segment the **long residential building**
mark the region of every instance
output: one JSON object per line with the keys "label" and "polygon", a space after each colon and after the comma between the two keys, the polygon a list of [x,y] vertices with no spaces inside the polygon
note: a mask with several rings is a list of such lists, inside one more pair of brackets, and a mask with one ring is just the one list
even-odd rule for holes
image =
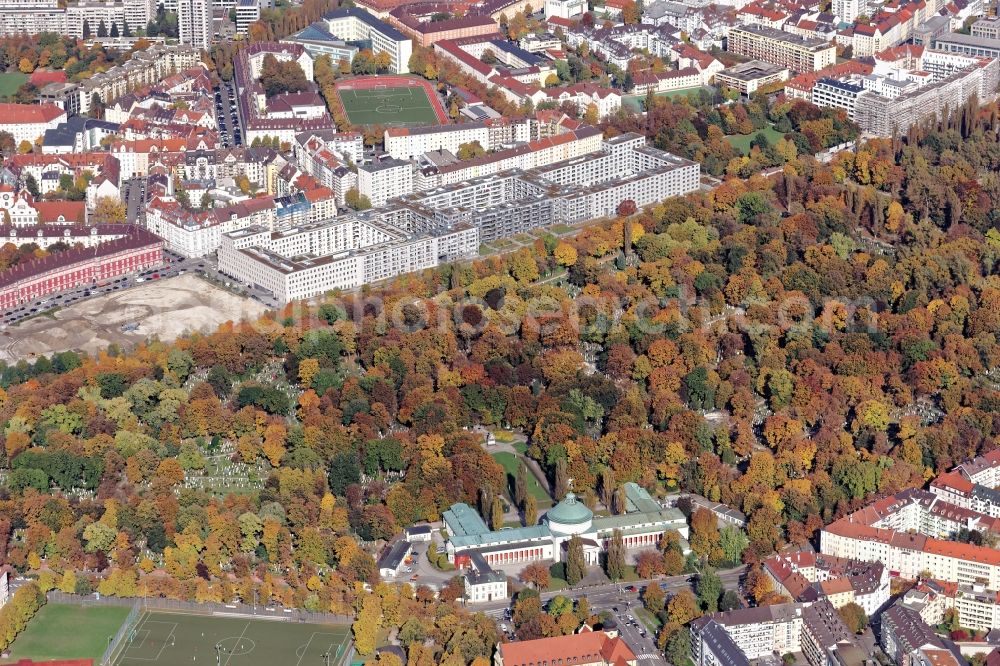
{"label": "long residential building", "polygon": [[853,118],[864,131],[880,136],[903,135],[912,126],[939,119],[946,113],[961,108],[971,97],[976,96],[983,102],[995,99],[1000,60],[994,59],[982,59],[979,63],[949,75],[943,79],[894,98],[886,97],[871,91],[861,92],[856,99]]}
{"label": "long residential building", "polygon": [[78,99],[69,104],[81,114],[88,113],[95,95],[107,106],[133,89],[154,84],[173,74],[195,67],[204,67],[199,49],[188,45],[153,45],[147,49],[134,52],[129,60],[123,64],[98,73],[78,84],[74,91]]}
{"label": "long residential building", "polygon": [[980,584],[990,589],[1000,589],[1000,550],[950,540],[961,528],[995,532],[1000,529],[995,518],[949,503],[946,498],[925,491],[909,490],[877,501],[828,525],[821,532],[820,545],[822,553],[850,559],[882,562],[892,575],[915,580],[928,571],[935,579],[969,585]]}
{"label": "long residential building", "polygon": [[87,285],[95,285],[103,281],[161,266],[163,262],[163,241],[144,229],[130,225],[123,227],[124,236],[89,248],[71,249],[18,265],[0,274],[0,309],[7,310],[59,292]]}
{"label": "long residential building", "polygon": [[733,28],[729,31],[727,46],[728,51],[753,59],[759,60],[790,69],[794,72],[811,72],[820,70],[833,65],[836,60],[836,48],[834,44],[820,38],[804,37],[780,30],[764,26],[752,24]]}
{"label": "long residential building", "polygon": [[423,232],[410,233],[385,223],[378,210],[327,220],[273,232],[266,227],[254,226],[223,235],[218,255],[220,271],[247,284],[257,285],[271,292],[280,303],[320,295],[332,290],[350,289],[406,273],[432,268],[442,263],[476,256],[480,244],[477,228],[465,225],[432,233]]}
{"label": "long residential building", "polygon": [[462,144],[477,143],[484,149],[490,151],[499,149],[505,144],[528,142],[538,137],[537,122],[531,119],[509,120],[497,119],[467,123],[413,128],[390,128],[385,131],[384,138],[385,151],[392,157],[398,159],[413,159],[428,152],[446,150],[456,154]]}

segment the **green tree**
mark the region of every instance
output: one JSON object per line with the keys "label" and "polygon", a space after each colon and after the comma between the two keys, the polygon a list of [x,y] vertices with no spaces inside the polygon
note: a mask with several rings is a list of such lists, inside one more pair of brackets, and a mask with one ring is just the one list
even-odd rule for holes
{"label": "green tree", "polygon": [[582,539],[577,535],[573,535],[569,540],[567,548],[566,571],[566,580],[571,586],[579,583],[587,574],[587,568]]}
{"label": "green tree", "polygon": [[615,529],[608,544],[606,555],[606,572],[609,578],[613,581],[618,581],[624,578],[626,571],[626,553],[622,534],[619,529]]}
{"label": "green tree", "polygon": [[713,568],[707,568],[698,577],[696,585],[698,599],[703,610],[708,613],[716,612],[718,609],[719,601],[723,591],[722,581]]}

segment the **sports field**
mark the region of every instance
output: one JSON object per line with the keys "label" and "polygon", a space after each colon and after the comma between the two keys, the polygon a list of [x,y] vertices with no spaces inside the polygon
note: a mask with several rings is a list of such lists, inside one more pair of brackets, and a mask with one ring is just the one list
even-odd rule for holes
{"label": "sports field", "polygon": [[96,662],[107,648],[108,638],[116,633],[129,612],[130,608],[115,606],[87,606],[49,603],[42,608],[12,645],[11,654],[15,659],[28,658],[36,660],[52,660],[74,658],[92,658]]}
{"label": "sports field", "polygon": [[367,125],[378,124],[400,126],[418,126],[439,124],[439,117],[424,87],[416,86],[380,86],[369,88],[355,88],[337,87],[343,108],[349,120],[354,125]]}
{"label": "sports field", "polygon": [[0,98],[5,98],[13,95],[28,78],[28,76],[19,72],[11,72],[7,73],[0,73]]}
{"label": "sports field", "polygon": [[337,666],[345,660],[350,638],[349,626],[321,625],[246,618],[148,612],[141,616],[133,632],[125,639],[114,657],[115,666],[297,666]]}

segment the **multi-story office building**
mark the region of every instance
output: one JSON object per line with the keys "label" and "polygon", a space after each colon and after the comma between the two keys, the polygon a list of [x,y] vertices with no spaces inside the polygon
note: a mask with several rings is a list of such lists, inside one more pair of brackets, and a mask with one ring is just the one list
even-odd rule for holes
{"label": "multi-story office building", "polygon": [[179,37],[182,44],[190,45],[199,49],[206,50],[210,47],[213,36],[213,0],[178,0],[178,6],[177,10]]}
{"label": "multi-story office building", "polygon": [[747,25],[731,29],[728,37],[727,50],[734,53],[784,67],[796,72],[807,72],[816,71],[834,64],[836,59],[836,47],[830,42],[817,38],[803,37],[776,29],[758,25]]}
{"label": "multi-story office building", "polygon": [[392,26],[376,18],[371,14],[361,9],[352,7],[339,9],[326,13],[321,20],[329,33],[348,42],[368,42],[374,54],[382,52],[388,53],[390,60],[390,71],[397,74],[407,73],[412,49],[412,42],[407,36]]}

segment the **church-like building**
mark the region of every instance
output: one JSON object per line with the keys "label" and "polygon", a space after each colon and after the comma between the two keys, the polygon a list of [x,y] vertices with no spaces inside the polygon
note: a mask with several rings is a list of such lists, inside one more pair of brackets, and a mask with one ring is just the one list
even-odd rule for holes
{"label": "church-like building", "polygon": [[447,549],[449,561],[462,568],[469,564],[471,553],[478,552],[491,567],[539,561],[564,561],[568,540],[576,534],[582,539],[587,563],[595,566],[617,529],[621,532],[626,549],[655,549],[663,534],[673,530],[679,534],[683,549],[687,552],[688,525],[683,514],[675,508],[663,507],[636,483],[625,483],[626,512],[621,515],[598,517],[572,493],[546,512],[539,525],[492,531],[474,509],[463,503],[455,504],[442,515],[448,534]]}

